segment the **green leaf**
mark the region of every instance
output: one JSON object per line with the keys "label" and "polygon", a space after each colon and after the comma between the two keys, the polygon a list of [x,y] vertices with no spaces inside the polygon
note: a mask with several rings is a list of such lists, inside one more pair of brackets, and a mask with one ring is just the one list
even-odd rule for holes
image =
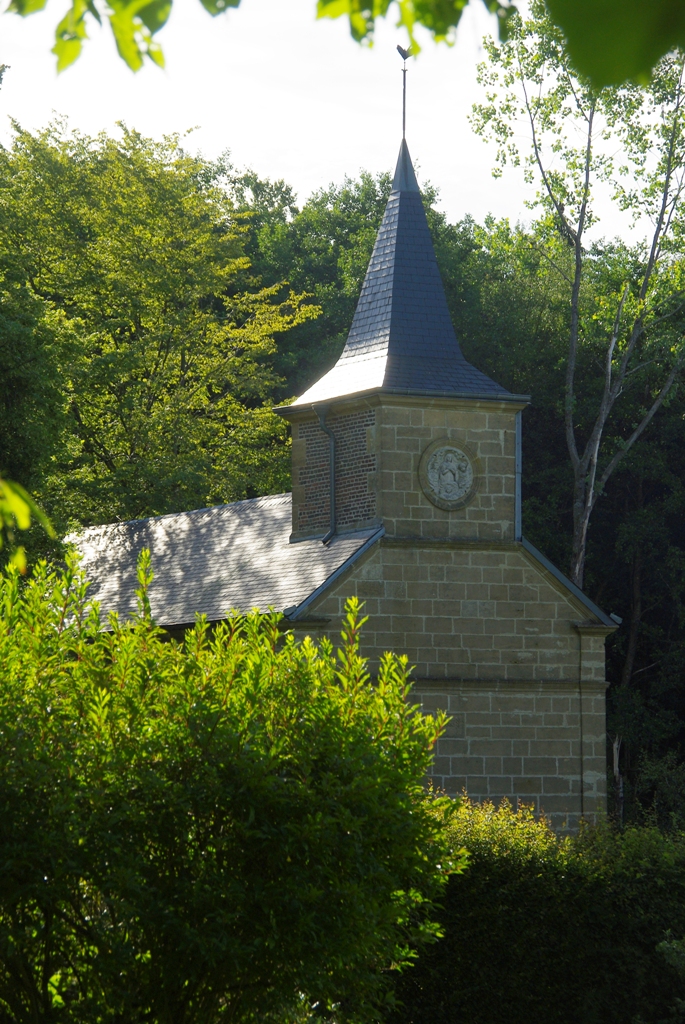
{"label": "green leaf", "polygon": [[21,574],[25,573],[27,564],[25,549],[23,546],[19,546],[10,554],[9,564],[19,571]]}
{"label": "green leaf", "polygon": [[6,545],[9,549],[9,563],[23,573],[26,568],[26,558],[24,546],[14,544],[14,529],[26,530],[30,527],[32,516],[41,524],[51,538],[55,538],[55,532],[48,518],[24,488],[19,485],[0,478],[0,549]]}
{"label": "green leaf", "polygon": [[16,13],[23,17],[45,8],[47,0],[12,0],[7,8],[7,13]]}
{"label": "green leaf", "polygon": [[48,518],[27,491],[19,484],[0,479],[0,520],[5,512],[16,520],[19,529],[26,529],[30,526],[31,514],[41,524],[50,537],[55,537],[55,532]]}
{"label": "green leaf", "polygon": [[135,17],[131,9],[133,5],[123,6],[110,15],[109,19],[119,54],[132,71],[137,71],[142,67],[144,52],[139,45],[140,23]]}
{"label": "green leaf", "polygon": [[24,495],[23,490],[18,485],[3,481],[0,484],[0,509],[4,517],[14,519],[18,528],[24,530],[29,528],[31,520],[31,510],[30,503]]}
{"label": "green leaf", "polygon": [[170,15],[172,6],[172,0],[154,0],[139,10],[138,16],[147,29],[152,33],[159,31],[166,23]]}
{"label": "green leaf", "polygon": [[56,42],[51,52],[57,56],[57,71],[60,73],[73,63],[79,57],[82,47],[81,41],[77,38],[60,32],[60,27],[59,25],[56,34]]}
{"label": "green leaf", "polygon": [[150,40],[147,47],[147,55],[151,61],[161,68],[165,68],[165,60],[163,51],[160,45],[153,40]]}
{"label": "green leaf", "polygon": [[101,19],[99,13],[91,0],[72,0],[72,5],[58,25],[55,33],[56,41],[52,51],[57,57],[57,69],[58,73],[62,71],[76,60],[81,52],[83,40],[87,38],[85,16],[91,13],[99,23]]}
{"label": "green leaf", "polygon": [[317,7],[317,17],[322,17],[335,18],[350,14],[350,0],[318,0]]}
{"label": "green leaf", "polygon": [[632,80],[644,83],[648,80],[657,61],[670,50],[685,44],[685,3],[681,0],[546,0],[550,16],[564,32],[570,57],[579,72],[591,80],[596,88]]}
{"label": "green leaf", "polygon": [[229,8],[235,8],[239,7],[241,0],[200,0],[203,6],[213,17],[223,12]]}
{"label": "green leaf", "polygon": [[146,56],[159,66],[164,67],[164,58],[162,48],[152,39],[152,35],[165,25],[171,11],[171,0],[128,0],[111,0],[110,5],[114,11],[109,18],[119,54],[134,72],[140,69]]}

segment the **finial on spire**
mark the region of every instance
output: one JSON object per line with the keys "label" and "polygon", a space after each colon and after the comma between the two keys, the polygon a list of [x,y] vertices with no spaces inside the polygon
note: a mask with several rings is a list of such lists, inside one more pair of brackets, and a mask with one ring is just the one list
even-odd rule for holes
{"label": "finial on spire", "polygon": [[407,70],[406,63],[407,59],[411,56],[413,52],[411,46],[406,49],[397,44],[397,50],[403,60],[403,67],[402,71],[403,75],[403,115],[402,119],[403,135],[403,141],[406,136],[406,74]]}

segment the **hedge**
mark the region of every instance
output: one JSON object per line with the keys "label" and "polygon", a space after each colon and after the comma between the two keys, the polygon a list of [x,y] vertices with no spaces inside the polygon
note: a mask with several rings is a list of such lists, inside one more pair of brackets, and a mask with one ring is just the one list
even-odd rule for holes
{"label": "hedge", "polygon": [[530,810],[464,801],[449,834],[454,850],[464,845],[470,853],[470,869],[450,879],[440,916],[445,936],[422,953],[413,968],[402,974],[397,987],[398,1006],[393,1014],[393,1024],[672,1024],[685,1020],[685,977],[682,939],[685,934],[685,835],[664,834],[654,827],[632,827],[620,833],[608,826],[586,829],[576,838],[558,839],[545,821],[536,820]]}

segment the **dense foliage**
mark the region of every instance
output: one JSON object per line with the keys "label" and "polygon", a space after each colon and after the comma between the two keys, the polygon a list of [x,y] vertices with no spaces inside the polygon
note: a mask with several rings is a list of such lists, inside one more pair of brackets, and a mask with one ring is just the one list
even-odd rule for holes
{"label": "dense foliage", "polygon": [[622,834],[608,829],[589,829],[576,838],[560,841],[543,821],[536,821],[528,810],[463,803],[449,829],[452,844],[469,849],[469,871],[450,879],[441,916],[445,936],[422,953],[416,966],[398,980],[398,995],[402,1003],[392,1016],[393,1024],[531,1024],[677,1024],[685,1019],[685,975],[682,942],[685,931],[685,837],[666,836],[655,827],[629,827]]}
{"label": "dense foliage", "polygon": [[356,605],[349,604],[340,651],[281,635],[276,615],[232,618],[212,631],[200,621],[180,645],[166,639],[150,620],[146,591],[152,573],[142,557],[139,618],[125,627],[112,618],[106,632],[72,562],[60,573],[40,565],[24,585],[12,570],[0,582],[0,1021],[76,1021],[177,1024],[264,1020],[316,1004],[319,1015],[335,1004],[337,1019],[351,1019],[384,1003],[392,970],[410,957],[413,945],[432,935],[431,908],[450,863],[441,829],[452,811],[449,799],[427,797],[423,781],[442,720],[427,718],[408,702],[407,661],[388,654],[373,687],[358,653],[360,621]]}
{"label": "dense foliage", "polygon": [[243,249],[243,228],[217,169],[186,155],[175,138],[156,144],[124,128],[121,139],[80,137],[58,124],[36,136],[18,130],[13,150],[0,152],[0,271],[4,266],[0,347],[0,400],[12,428],[0,441],[0,463],[9,476],[30,487],[61,524],[138,517],[276,491],[287,487],[289,455],[286,427],[271,411],[271,399],[279,379],[273,368],[274,336],[317,312],[287,290],[279,297],[254,285]]}

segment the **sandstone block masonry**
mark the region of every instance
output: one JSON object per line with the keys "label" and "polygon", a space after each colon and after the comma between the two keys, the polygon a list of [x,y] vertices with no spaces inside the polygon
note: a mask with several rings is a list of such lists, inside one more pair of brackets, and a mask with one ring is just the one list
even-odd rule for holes
{"label": "sandstone block masonry", "polygon": [[[514,540],[516,516],[516,414],[520,406],[508,403],[449,400],[436,398],[420,400],[389,396],[381,404],[379,418],[379,511],[387,534],[400,537],[441,538],[457,538],[475,540]],[[419,467],[422,454],[432,444],[441,440],[466,450],[472,463],[475,477],[475,494],[465,507],[450,511],[437,507],[426,497],[419,483]]]}
{"label": "sandstone block masonry", "polygon": [[571,681],[558,684],[507,684],[439,686],[421,681],[413,692],[427,714],[443,710],[452,717],[444,736],[439,740],[433,767],[434,782],[451,794],[466,792],[477,800],[490,799],[497,803],[505,798],[515,805],[520,801],[549,817],[556,831],[574,831],[582,817],[592,821],[605,809],[606,791],[605,710],[605,687]]}
{"label": "sandstone block masonry", "polygon": [[[383,524],[387,535],[410,537],[514,540],[516,516],[516,414],[520,407],[514,403],[445,399],[421,399],[379,395],[342,404],[329,413],[326,422],[336,437],[336,460],[335,487],[338,530],[345,531]],[[329,527],[330,512],[329,440],[312,408],[291,414],[293,437],[293,541],[324,534]],[[467,451],[475,473],[475,492],[464,508],[448,512],[432,504],[419,484],[419,466],[424,450],[440,439]]]}
{"label": "sandstone block masonry", "polygon": [[477,798],[520,800],[549,815],[557,830],[574,829],[582,816],[592,819],[604,809],[606,796],[604,699],[605,691],[603,642],[609,628],[586,622],[587,609],[517,542],[406,542],[389,536],[312,608],[308,632],[328,632],[339,624],[347,597],[354,594],[364,601],[368,616],[363,651],[375,669],[384,650],[406,653],[414,669],[415,695],[428,713],[443,708],[452,718],[446,734],[439,743],[433,771],[436,783],[452,794],[464,791]]}
{"label": "sandstone block masonry", "polygon": [[[335,432],[339,455],[335,464],[339,531],[382,526],[383,538],[309,606],[306,632],[322,633],[338,627],[348,595],[359,596],[369,617],[362,649],[374,671],[384,651],[404,652],[414,667],[415,693],[427,712],[442,708],[452,717],[447,733],[439,742],[433,770],[436,783],[452,794],[465,790],[476,798],[522,800],[550,816],[556,829],[574,829],[582,816],[591,820],[606,808],[604,639],[612,627],[593,618],[586,600],[520,537],[518,402],[384,394],[337,402],[326,420]],[[297,411],[293,421],[293,539],[324,534],[328,528],[328,441],[312,408]],[[474,482],[463,505],[443,508],[432,499],[420,471],[423,456],[450,447],[467,455]]]}

